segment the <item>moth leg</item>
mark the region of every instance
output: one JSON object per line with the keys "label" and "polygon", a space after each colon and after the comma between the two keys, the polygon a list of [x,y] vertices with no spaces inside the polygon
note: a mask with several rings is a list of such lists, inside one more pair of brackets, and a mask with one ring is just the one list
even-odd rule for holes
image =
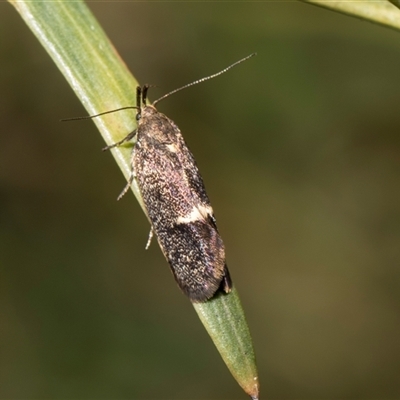
{"label": "moth leg", "polygon": [[150,230],[148,239],[145,249],[147,250],[149,247],[151,243],[152,237],[153,239],[154,232],[152,227],[151,226],[151,230]]}
{"label": "moth leg", "polygon": [[128,181],[126,185],[118,197],[117,200],[118,201],[127,193],[133,182],[136,176],[133,170],[132,170],[130,175],[128,179]]}
{"label": "moth leg", "polygon": [[128,134],[126,137],[119,141],[115,143],[110,145],[103,148],[102,151],[105,151],[119,146],[125,142],[130,140],[136,135],[137,131],[136,128],[135,130]]}

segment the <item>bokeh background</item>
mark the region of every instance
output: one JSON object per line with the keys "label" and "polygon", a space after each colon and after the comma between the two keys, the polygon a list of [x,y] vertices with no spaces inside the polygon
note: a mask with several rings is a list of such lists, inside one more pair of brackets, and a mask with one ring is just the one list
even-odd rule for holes
{"label": "bokeh background", "polygon": [[[177,122],[199,163],[226,246],[229,266],[240,293],[254,341],[264,399],[400,399],[400,139],[400,32],[297,2],[267,3],[89,3],[115,46],[140,82],[158,85],[150,95],[153,99],[176,87],[219,70],[255,50],[259,56],[215,80],[189,89],[160,104],[159,109]],[[10,4],[1,3],[0,11],[0,399],[239,399],[246,398],[223,363],[187,299],[179,292],[156,242],[145,252],[149,225],[131,192],[118,204],[115,199],[126,182],[110,155],[99,151],[104,144],[91,121],[62,125],[58,119],[87,114],[53,63]]]}

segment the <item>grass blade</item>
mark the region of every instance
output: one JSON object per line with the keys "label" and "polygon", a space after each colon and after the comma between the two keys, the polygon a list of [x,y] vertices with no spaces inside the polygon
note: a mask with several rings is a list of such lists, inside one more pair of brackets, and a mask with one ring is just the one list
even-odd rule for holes
{"label": "grass blade", "polygon": [[[90,115],[135,104],[135,97],[137,82],[132,76],[86,5],[82,1],[66,2],[42,2],[38,1],[24,2],[9,0],[17,10],[57,65]],[[195,309],[231,372],[246,392],[253,398],[258,398],[258,379],[252,342],[236,290],[228,295],[219,296],[206,303],[194,305]],[[108,146],[120,140],[135,128],[134,111],[124,111],[93,119]],[[112,150],[114,156],[125,177],[129,177],[130,169],[129,162],[130,148],[122,146]],[[143,209],[145,209],[137,187],[134,183],[132,190]]]}

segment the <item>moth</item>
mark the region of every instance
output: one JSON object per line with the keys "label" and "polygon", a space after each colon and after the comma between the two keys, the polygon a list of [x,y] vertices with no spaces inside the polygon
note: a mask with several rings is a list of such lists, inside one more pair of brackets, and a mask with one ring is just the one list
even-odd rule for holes
{"label": "moth", "polygon": [[[213,211],[201,176],[194,157],[187,145],[177,125],[170,119],[155,108],[156,104],[170,95],[188,87],[218,76],[240,63],[255,55],[255,53],[240,60],[219,72],[186,85],[162,96],[151,105],[146,103],[149,86],[137,87],[137,106],[123,107],[136,109],[137,128],[120,141],[104,148],[106,150],[113,148],[131,140],[136,139],[130,158],[131,174],[125,187],[118,198],[119,200],[128,190],[135,179],[145,206],[145,210],[151,225],[148,246],[154,233],[162,251],[170,266],[177,284],[192,302],[204,302],[211,298],[218,292],[229,293],[232,287],[232,282],[226,262],[224,243],[219,233]],[[106,114],[102,113],[95,116]]]}

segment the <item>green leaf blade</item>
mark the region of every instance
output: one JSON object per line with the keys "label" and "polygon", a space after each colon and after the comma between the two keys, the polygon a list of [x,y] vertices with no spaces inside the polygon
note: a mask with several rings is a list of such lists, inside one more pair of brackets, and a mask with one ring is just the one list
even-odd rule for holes
{"label": "green leaf blade", "polygon": [[312,4],[355,17],[398,30],[400,30],[400,14],[398,9],[399,3],[397,0],[377,0],[352,1],[334,0],[327,1],[325,0],[299,0],[303,2]]}
{"label": "green leaf blade", "polygon": [[[66,2],[59,1],[49,2],[36,1],[26,2],[10,0],[10,2],[17,10],[59,68],[90,115],[94,115],[109,110],[135,105],[136,88],[138,83],[132,76],[88,8],[82,1]],[[258,381],[253,348],[250,335],[236,289],[227,295],[219,295],[207,302],[193,305],[231,372],[246,392],[254,399],[258,398]],[[93,119],[108,146],[119,141],[136,127],[136,121],[131,111],[123,111]],[[130,175],[130,146],[120,146],[111,151],[126,178]],[[141,208],[146,211],[137,186],[134,181],[132,188]]]}
{"label": "green leaf blade", "polygon": [[251,338],[250,333],[235,285],[229,294],[219,294],[205,303],[194,303],[193,305],[201,320],[230,371],[244,391],[254,399],[257,399],[259,395],[259,383],[254,351]]}
{"label": "green leaf blade", "polygon": [[[136,88],[138,84],[118,55],[102,29],[83,1],[65,2],[28,2],[10,1],[15,7],[56,64],[90,115],[130,105],[135,105],[135,98]],[[137,127],[132,111],[124,111],[93,119],[105,141],[109,145],[119,140]],[[112,150],[112,154],[127,179],[130,173],[129,155],[131,149],[125,145]],[[137,187],[134,183],[133,191],[143,209],[145,209]]]}

